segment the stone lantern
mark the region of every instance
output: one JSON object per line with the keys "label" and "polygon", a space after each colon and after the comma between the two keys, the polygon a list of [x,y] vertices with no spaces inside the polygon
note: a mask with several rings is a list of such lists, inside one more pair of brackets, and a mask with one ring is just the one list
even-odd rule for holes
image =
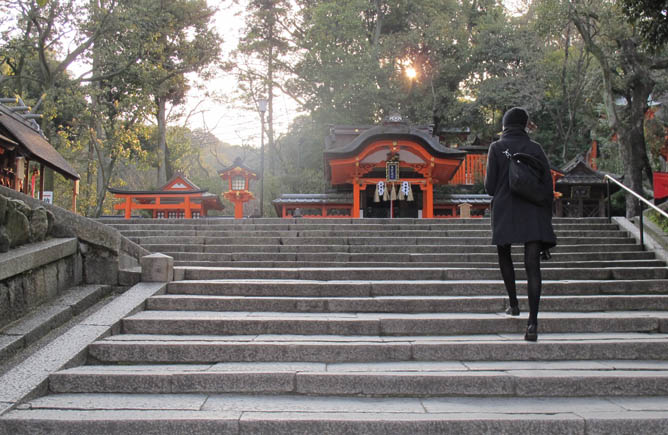
{"label": "stone lantern", "polygon": [[218,172],[222,180],[228,180],[228,191],[223,193],[223,197],[234,204],[234,215],[235,219],[239,219],[243,218],[243,204],[255,198],[253,194],[250,190],[250,180],[259,178],[257,174],[252,170],[243,165],[241,159],[238,157],[230,167],[223,169]]}

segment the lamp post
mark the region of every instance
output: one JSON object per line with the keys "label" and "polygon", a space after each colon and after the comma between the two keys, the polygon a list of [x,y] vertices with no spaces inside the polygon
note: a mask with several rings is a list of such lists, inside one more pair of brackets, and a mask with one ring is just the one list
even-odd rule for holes
{"label": "lamp post", "polygon": [[264,217],[263,209],[264,199],[263,195],[264,185],[264,116],[267,109],[267,98],[261,97],[258,101],[258,108],[260,113],[261,119],[261,144],[260,167],[260,217]]}

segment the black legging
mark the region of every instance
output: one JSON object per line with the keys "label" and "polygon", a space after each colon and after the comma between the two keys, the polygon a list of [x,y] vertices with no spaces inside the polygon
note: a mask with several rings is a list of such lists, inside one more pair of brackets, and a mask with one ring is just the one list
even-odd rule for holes
{"label": "black legging", "polygon": [[[524,244],[524,261],[527,278],[528,295],[530,312],[528,324],[537,324],[537,319],[541,290],[540,252],[542,245],[540,241],[531,241]],[[501,273],[509,296],[511,306],[518,306],[516,290],[515,275],[513,263],[511,255],[511,245],[497,245],[498,256]]]}

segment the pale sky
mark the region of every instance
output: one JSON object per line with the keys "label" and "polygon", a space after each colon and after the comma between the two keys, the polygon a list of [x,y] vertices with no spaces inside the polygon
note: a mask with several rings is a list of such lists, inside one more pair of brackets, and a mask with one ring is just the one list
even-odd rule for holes
{"label": "pale sky", "polygon": [[[228,102],[218,102],[206,97],[204,93],[193,88],[189,94],[186,105],[187,112],[196,109],[197,114],[189,119],[188,127],[192,129],[203,128],[207,129],[222,141],[234,145],[243,145],[260,146],[260,116],[256,111],[247,109],[240,103],[233,100],[237,87],[236,77],[232,73],[221,73],[217,78],[204,84],[207,91],[218,93],[227,97]],[[224,39],[223,52],[223,59],[227,59],[231,51],[235,49],[244,26],[243,16],[234,16],[244,9],[247,2],[240,0],[237,6],[230,0],[222,1],[208,0],[209,5],[220,8],[215,16],[216,26],[219,32]],[[292,120],[298,115],[296,103],[290,98],[279,93],[274,99],[274,124],[275,138],[287,131]],[[520,14],[531,0],[503,0],[504,4],[511,14]],[[193,77],[193,82],[197,82],[197,78]]]}
{"label": "pale sky", "polygon": [[[246,144],[259,147],[261,126],[259,113],[254,110],[250,110],[241,103],[233,100],[237,87],[237,82],[233,72],[220,74],[216,79],[204,83],[206,90],[202,92],[194,88],[189,93],[185,109],[189,112],[196,108],[197,115],[190,118],[187,126],[192,129],[203,128],[208,130],[221,140],[234,145],[241,145]],[[215,17],[216,27],[224,40],[223,49],[223,60],[229,59],[229,54],[236,47],[244,26],[244,17],[234,15],[245,8],[245,2],[241,1],[242,5],[233,5],[229,0],[223,2],[208,0],[209,4],[219,9]],[[292,99],[275,90],[274,105],[274,136],[278,137],[281,133],[285,132],[293,119],[297,116],[297,106]],[[206,97],[206,91],[223,95],[229,101],[225,102],[218,102]],[[198,79],[193,76],[193,85]],[[267,139],[265,135],[265,144]]]}

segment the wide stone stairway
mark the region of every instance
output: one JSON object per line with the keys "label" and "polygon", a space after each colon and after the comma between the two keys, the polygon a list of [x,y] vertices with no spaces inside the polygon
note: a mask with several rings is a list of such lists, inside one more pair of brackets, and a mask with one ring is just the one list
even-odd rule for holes
{"label": "wide stone stairway", "polygon": [[504,315],[507,301],[490,238],[489,219],[448,220],[308,219],[103,220],[146,249],[174,257],[175,280],[146,301],[145,309],[124,318],[117,332],[93,343],[87,349],[87,364],[62,370],[48,377],[49,394],[32,400],[2,417],[7,433],[203,433],[322,434],[327,433],[438,434],[487,433],[668,434],[668,267],[607,219],[554,219],[559,244],[550,260],[542,263],[543,284],[538,343],[523,341],[528,309],[521,248],[513,247],[522,314],[518,319]]}

